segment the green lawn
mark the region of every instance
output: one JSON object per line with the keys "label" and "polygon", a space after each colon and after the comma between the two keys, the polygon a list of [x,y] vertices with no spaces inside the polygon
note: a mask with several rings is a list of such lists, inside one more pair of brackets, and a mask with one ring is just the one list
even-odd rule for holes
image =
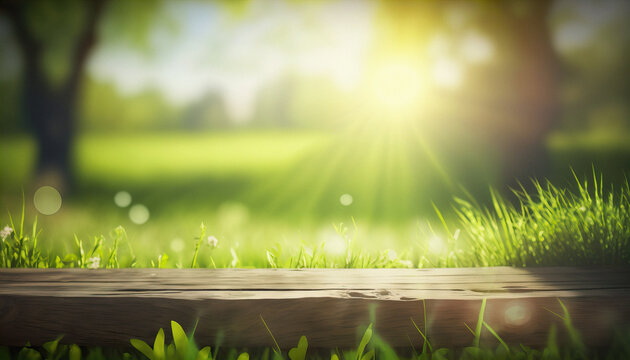
{"label": "green lawn", "polygon": [[[549,142],[557,167],[576,166],[577,180],[569,170],[557,170],[558,187],[543,181],[536,183],[532,193],[520,195],[515,203],[491,189],[479,204],[474,200],[443,201],[456,194],[462,170],[456,171],[462,160],[429,151],[432,147],[406,137],[375,143],[369,138],[306,132],[231,133],[209,134],[158,134],[138,136],[83,135],[78,142],[77,163],[79,186],[54,216],[36,215],[27,178],[32,167],[33,145],[28,138],[2,139],[0,146],[3,171],[0,205],[13,215],[0,215],[0,229],[7,223],[15,230],[0,241],[0,267],[298,267],[436,267],[465,266],[612,265],[627,266],[630,262],[630,188],[623,175],[630,150],[621,137],[613,147],[610,140],[556,136]],[[474,346],[464,349],[436,349],[432,358],[534,359],[585,358],[607,354],[612,358],[627,358],[627,331],[607,349],[586,349],[579,341],[558,348],[551,337],[550,344],[540,351],[501,344],[496,350]],[[0,357],[39,358],[40,354],[91,358],[140,358],[139,353],[126,349],[67,347],[50,343],[42,348],[0,348]],[[151,212],[150,220],[140,226],[129,221],[128,208],[118,208],[112,198],[121,189],[132,193],[133,204],[144,203]],[[273,350],[228,348],[221,351],[220,358],[235,359],[243,351],[255,358],[273,358]],[[492,161],[474,163],[477,172],[468,174],[479,183],[493,170]],[[378,358],[397,358],[387,345],[375,339],[367,348],[375,350]],[[613,182],[592,175],[593,162],[607,176],[612,173]],[[25,187],[26,220],[22,224],[20,187]],[[353,201],[348,207],[341,204],[340,195],[352,193]],[[330,359],[328,351],[309,353],[309,357]],[[356,353],[341,349],[342,358],[354,358]],[[153,354],[136,341],[133,345],[145,354]],[[584,172],[592,172],[589,180],[582,180]],[[208,235],[218,238],[218,244],[209,241]]]}
{"label": "green lawn", "polygon": [[[248,266],[266,266],[266,249],[277,247],[285,254],[298,251],[301,243],[313,247],[327,241],[327,252],[343,252],[345,241],[334,226],[343,223],[355,239],[353,245],[360,250],[374,253],[391,249],[400,257],[418,257],[433,235],[427,220],[440,224],[432,204],[438,205],[455,231],[458,225],[452,210],[453,196],[464,196],[458,185],[463,185],[486,204],[490,204],[488,186],[495,184],[497,171],[491,156],[481,150],[477,153],[464,151],[455,154],[453,148],[415,133],[332,133],[301,131],[254,131],[246,132],[104,135],[89,134],[79,137],[76,149],[77,187],[75,193],[64,199],[62,209],[53,216],[39,215],[38,220],[43,232],[40,238],[42,245],[61,252],[70,251],[74,245],[74,235],[86,240],[102,234],[109,235],[118,224],[123,226],[145,264],[164,253],[169,253],[172,265],[189,261],[200,224],[206,223],[209,235],[217,236],[221,243],[215,254],[226,265],[233,261],[231,249],[238,253],[240,264]],[[619,179],[630,150],[623,138],[595,137],[555,136],[550,142],[559,175],[554,180],[564,187],[571,176],[569,165],[578,165],[578,173],[591,172],[589,160],[606,165],[607,158],[615,161],[601,169],[604,174]],[[0,209],[18,214],[22,206],[21,189],[25,189],[27,218],[33,220],[36,212],[32,204],[32,192],[28,180],[33,165],[34,145],[28,137],[1,138],[0,145],[0,160],[5,170],[0,175]],[[130,192],[134,204],[143,204],[150,210],[150,219],[143,225],[131,223],[128,208],[117,208],[112,198],[121,190]],[[344,207],[339,200],[344,193],[352,195],[352,204]],[[1,225],[8,223],[7,215],[0,215]]]}
{"label": "green lawn", "polygon": [[[336,147],[330,145],[340,141],[335,135],[313,132],[230,132],[213,134],[88,135],[81,137],[77,145],[77,165],[78,187],[72,197],[65,199],[60,213],[50,216],[40,215],[38,220],[44,231],[40,239],[54,248],[67,249],[74,244],[73,234],[82,238],[109,233],[118,225],[123,225],[136,246],[152,258],[166,251],[176,260],[179,253],[189,254],[201,221],[208,225],[209,232],[222,240],[222,246],[216,251],[223,252],[229,258],[231,248],[237,249],[246,259],[249,251],[256,257],[267,248],[278,243],[284,248],[297,248],[302,241],[312,245],[324,241],[341,242],[332,224],[348,223],[356,216],[365,245],[374,249],[397,247],[419,238],[416,216],[409,211],[397,225],[372,224],[369,208],[375,207],[364,194],[374,190],[371,180],[352,176],[343,170],[378,173],[381,164],[361,163],[359,169],[352,169],[359,152],[346,148],[343,156],[335,160]],[[0,145],[2,161],[11,171],[2,173],[2,208],[17,214],[21,207],[21,188],[26,190],[27,213],[31,219],[35,216],[28,180],[33,161],[33,143],[28,137],[3,140]],[[128,209],[115,207],[113,195],[122,190],[130,192],[134,202],[146,205],[152,214],[146,224],[136,225],[129,220]],[[346,192],[354,196],[353,205],[346,207],[341,205],[338,198]],[[423,206],[431,205],[428,199]]]}

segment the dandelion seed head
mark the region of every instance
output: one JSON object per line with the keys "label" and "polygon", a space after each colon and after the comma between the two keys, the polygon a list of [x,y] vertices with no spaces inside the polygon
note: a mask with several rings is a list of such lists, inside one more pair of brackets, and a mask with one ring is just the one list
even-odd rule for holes
{"label": "dandelion seed head", "polygon": [[212,236],[208,236],[206,240],[206,243],[209,247],[214,249],[215,248],[218,246],[218,240],[216,237]]}

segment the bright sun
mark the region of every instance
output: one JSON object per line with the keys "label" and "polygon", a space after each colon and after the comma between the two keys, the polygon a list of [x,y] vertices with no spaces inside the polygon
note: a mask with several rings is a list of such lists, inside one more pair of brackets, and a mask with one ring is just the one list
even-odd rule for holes
{"label": "bright sun", "polygon": [[385,106],[387,111],[392,112],[408,112],[417,107],[422,95],[422,79],[417,67],[403,62],[393,62],[381,66],[374,72],[374,80],[372,89],[376,98],[381,104]]}

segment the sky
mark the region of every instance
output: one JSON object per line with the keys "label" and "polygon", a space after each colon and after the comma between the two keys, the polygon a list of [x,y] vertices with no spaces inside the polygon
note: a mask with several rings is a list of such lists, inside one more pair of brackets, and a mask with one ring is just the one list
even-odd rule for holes
{"label": "sky", "polygon": [[89,70],[97,79],[114,82],[123,94],[134,94],[148,88],[158,88],[172,103],[184,105],[199,99],[211,91],[217,91],[223,96],[229,115],[235,119],[247,119],[254,109],[258,90],[281,75],[291,71],[303,75],[328,75],[341,89],[350,90],[357,86],[370,40],[374,13],[374,2],[351,0],[321,3],[291,3],[275,0],[255,0],[242,18],[231,17],[216,4],[192,2],[167,2],[168,12],[183,26],[175,33],[166,33],[157,28],[150,42],[157,55],[147,56],[131,48],[122,47],[118,44],[106,44],[100,47],[91,60]]}
{"label": "sky", "polygon": [[[101,42],[90,58],[89,69],[90,75],[100,81],[113,83],[123,95],[136,94],[148,89],[157,89],[172,104],[185,106],[203,98],[212,91],[220,94],[232,119],[242,122],[251,117],[259,90],[291,72],[300,76],[328,76],[341,90],[352,91],[359,86],[367,66],[366,61],[374,35],[378,3],[374,1],[351,0],[304,2],[277,0],[252,0],[244,14],[236,16],[223,6],[214,2],[188,0],[164,2],[164,10],[178,25],[177,31],[157,23],[150,33],[150,52],[143,52],[121,41]],[[562,51],[581,49],[598,39],[598,30],[612,22],[627,19],[630,15],[630,2],[611,0],[578,1],[572,0],[556,0],[551,17],[557,20],[553,32],[555,46]],[[426,46],[433,59],[430,71],[431,81],[443,87],[458,87],[465,79],[466,65],[491,60],[495,50],[489,36],[472,29],[455,41],[438,32]],[[0,81],[8,79],[20,69],[18,52],[5,50],[10,44],[11,31],[6,21],[0,20]],[[376,77],[382,72],[394,88],[398,87],[395,80],[409,77],[408,63],[401,66],[385,66],[383,71],[375,69]],[[454,10],[446,20],[454,27],[465,18],[464,13]]]}

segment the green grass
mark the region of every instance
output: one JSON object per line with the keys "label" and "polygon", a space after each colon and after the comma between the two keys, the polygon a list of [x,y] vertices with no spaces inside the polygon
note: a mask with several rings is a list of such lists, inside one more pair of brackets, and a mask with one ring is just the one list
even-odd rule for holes
{"label": "green grass", "polygon": [[492,202],[490,206],[479,205],[473,200],[456,199],[453,219],[444,218],[439,209],[435,209],[440,222],[429,222],[418,230],[418,240],[403,246],[372,251],[361,243],[359,227],[356,223],[335,225],[335,241],[310,244],[303,242],[284,249],[283,243],[266,243],[250,248],[216,238],[202,222],[200,233],[180,240],[179,246],[192,250],[188,254],[161,252],[156,255],[146,251],[143,243],[139,248],[123,227],[117,227],[107,236],[82,237],[74,236],[73,245],[68,249],[42,245],[36,217],[28,232],[25,227],[25,211],[23,207],[18,224],[11,216],[8,220],[13,231],[0,245],[0,267],[87,267],[86,258],[98,257],[105,267],[133,266],[192,267],[336,267],[431,267],[585,265],[630,265],[630,187],[627,182],[619,188],[605,187],[602,178],[594,175],[591,181],[575,179],[577,191],[556,187],[549,182],[544,183],[534,182],[534,192],[514,191],[519,201],[511,202],[491,190]]}
{"label": "green grass", "polygon": [[472,202],[457,199],[458,206],[456,210],[460,223],[467,235],[473,266],[509,265],[516,266],[557,265],[626,265],[630,263],[630,189],[627,182],[617,190],[611,186],[606,190],[601,176],[598,180],[595,174],[592,181],[581,181],[576,178],[577,192],[557,187],[548,182],[544,184],[534,182],[534,193],[528,193],[524,191],[516,192],[519,200],[516,205],[506,201],[492,190],[492,206],[482,210]]}
{"label": "green grass", "polygon": [[[434,164],[445,162],[428,153],[419,142],[417,134],[388,133],[384,138],[372,133],[323,133],[300,131],[267,131],[263,132],[172,133],[119,135],[86,134],[79,137],[76,149],[77,186],[73,194],[64,197],[62,209],[55,215],[38,217],[44,232],[42,244],[59,252],[70,251],[74,244],[74,234],[83,239],[109,233],[116,224],[124,226],[136,249],[144,248],[143,253],[154,258],[167,251],[172,261],[185,263],[193,245],[190,241],[201,221],[207,225],[209,234],[221,240],[222,245],[216,252],[229,257],[232,247],[245,259],[252,258],[277,243],[286,251],[297,250],[302,242],[312,248],[322,241],[342,243],[332,224],[357,222],[359,231],[355,245],[372,252],[385,249],[409,247],[410,242],[418,240],[419,220],[432,215],[431,201],[445,205],[451,200],[453,184],[444,181],[444,174]],[[32,219],[37,213],[32,204],[33,189],[29,181],[33,165],[33,141],[26,136],[0,140],[0,162],[11,171],[0,172],[0,214],[20,209],[22,188],[26,195],[26,213]],[[132,194],[134,204],[145,204],[150,211],[150,220],[142,225],[133,224],[128,217],[128,209],[114,206],[113,196],[122,189]],[[350,207],[341,205],[339,199],[343,193],[352,194],[354,201]],[[480,167],[479,172],[485,172],[490,165],[467,161]],[[458,167],[459,161],[440,169]],[[477,176],[478,183],[488,184]],[[471,179],[471,171],[463,169]]]}
{"label": "green grass", "polygon": [[[232,133],[206,134],[86,135],[79,138],[77,156],[79,186],[71,197],[65,197],[60,213],[50,216],[37,215],[28,183],[34,154],[30,138],[3,139],[0,143],[0,159],[6,171],[0,173],[0,206],[12,214],[0,216],[0,228],[6,224],[15,230],[0,242],[0,267],[80,268],[159,267],[353,268],[581,265],[628,265],[630,261],[630,189],[622,173],[628,158],[627,143],[620,140],[615,148],[600,146],[607,141],[592,136],[576,142],[559,135],[550,140],[555,162],[567,173],[555,177],[557,186],[543,180],[527,187],[532,191],[513,194],[488,189],[494,169],[491,160],[455,159],[447,153],[430,153],[431,143],[417,144],[417,134],[389,134],[380,138],[305,132]],[[479,322],[472,332],[495,332],[497,348],[433,349],[428,345],[410,352],[417,359],[545,358],[554,359],[579,357],[579,350],[600,358],[629,358],[630,337],[625,332],[605,353],[572,344],[564,349],[554,345],[554,331],[550,331],[550,345],[539,351],[502,343],[490,324]],[[0,349],[0,357],[35,358],[90,358],[141,358],[140,353],[130,349],[82,348],[50,344],[40,349]],[[122,189],[131,192],[134,203],[146,204],[152,214],[148,223],[138,226],[129,221],[128,209],[114,206],[113,195]],[[218,358],[235,359],[245,352],[253,358],[277,358],[273,349],[229,349],[220,349]],[[374,349],[377,358],[392,358],[393,352],[374,334],[363,355]],[[458,181],[470,172],[473,197],[457,189]],[[584,169],[592,170],[592,159],[607,176],[584,176]],[[358,359],[359,350],[333,352],[340,359]],[[338,203],[340,194],[351,193],[355,202],[347,208]],[[308,349],[308,358],[331,358],[331,352],[323,353]],[[576,177],[563,169],[569,164],[579,164]],[[600,159],[618,159],[613,165],[600,167]],[[207,239],[211,236],[218,238],[216,246]]]}
{"label": "green grass", "polygon": [[[539,359],[549,360],[602,358],[607,359],[626,359],[630,354],[630,333],[624,331],[618,332],[611,346],[606,349],[589,349],[585,347],[576,329],[572,326],[571,317],[562,301],[558,300],[563,310],[562,314],[552,314],[562,319],[566,330],[570,335],[570,342],[560,347],[557,341],[557,329],[553,325],[549,331],[547,345],[541,349],[535,349],[522,345],[508,345],[484,318],[486,302],[484,298],[481,306],[475,331],[465,324],[473,335],[472,345],[460,349],[436,348],[431,345],[429,337],[423,333],[411,319],[423,341],[423,345],[417,349],[411,345],[409,349],[393,349],[374,331],[372,322],[363,332],[356,349],[317,349],[309,351],[308,340],[305,336],[301,336],[297,345],[285,352],[279,347],[275,338],[261,315],[261,321],[269,333],[271,347],[251,349],[222,348],[220,343],[199,348],[194,339],[195,326],[187,333],[176,321],[171,321],[172,342],[168,343],[163,329],[159,329],[152,344],[139,339],[130,339],[130,348],[80,347],[76,345],[59,344],[63,336],[37,347],[27,345],[22,348],[0,347],[0,359],[67,359],[71,360],[88,359],[97,360],[104,359],[195,360],[214,360],[218,359],[241,360],[255,359],[274,360],[287,359],[294,360],[317,359],[345,360],[406,359],[422,360],[427,359],[454,359],[467,360],[500,359],[504,360]],[[480,343],[484,329],[494,338],[496,346]],[[428,322],[425,315],[424,323]]]}
{"label": "green grass", "polygon": [[[181,258],[165,253],[153,258],[134,251],[134,242],[122,227],[115,228],[109,235],[90,238],[75,238],[73,248],[66,252],[42,245],[36,221],[27,224],[24,211],[8,221],[13,231],[0,242],[0,267],[108,268],[129,267],[241,267],[245,266],[302,268],[309,267],[366,267],[375,268],[398,267],[479,266],[505,265],[516,266],[555,265],[630,265],[629,247],[630,235],[630,187],[627,182],[621,187],[604,186],[602,178],[594,176],[590,181],[576,179],[575,191],[556,187],[549,183],[534,182],[534,193],[517,192],[518,202],[513,204],[492,191],[492,205],[485,207],[472,201],[458,200],[455,204],[455,218],[446,220],[436,208],[440,222],[427,224],[423,237],[428,240],[404,249],[388,250],[372,253],[356,245],[359,240],[355,223],[351,226],[337,225],[336,230],[339,238],[347,245],[342,254],[333,255],[327,252],[326,242],[312,248],[303,244],[296,249],[284,250],[279,244],[257,253],[250,253],[221,242],[215,243],[209,239],[207,227],[202,224],[197,236],[189,239],[192,250],[188,257]],[[556,329],[550,329],[548,346],[537,350],[505,343],[491,325],[484,321],[484,308],[482,304],[478,321],[471,330],[475,339],[470,347],[462,349],[433,349],[428,341],[422,348],[411,350],[413,359],[548,359],[627,358],[630,354],[630,339],[625,332],[607,349],[588,349],[579,341],[579,334],[572,328],[569,313],[549,315],[561,317],[571,336],[571,342],[562,348],[556,344]],[[142,358],[141,353],[156,359],[179,359],[177,344],[164,344],[164,334],[161,329],[152,348],[134,339],[131,344],[139,351],[103,348],[82,348],[50,342],[41,348],[0,349],[0,356],[30,359],[46,358],[91,359],[116,358],[127,359]],[[308,353],[310,358],[370,360],[374,358],[410,358],[406,353],[398,354],[368,328],[357,350],[334,350],[328,353],[317,351]],[[240,359],[251,358],[301,360],[309,347],[306,339],[288,353],[282,353],[277,349],[230,349],[185,347],[202,358]],[[481,331],[486,331],[496,338],[496,348],[479,344]],[[416,326],[421,337],[431,339],[420,328]]]}
{"label": "green grass", "polygon": [[[213,250],[214,264],[219,267],[239,266],[252,267],[279,266],[372,266],[377,263],[392,266],[456,266],[627,263],[627,182],[615,179],[616,189],[605,189],[603,180],[561,182],[560,189],[544,182],[532,187],[535,192],[527,196],[523,193],[515,206],[511,195],[500,195],[502,191],[471,191],[479,203],[457,188],[456,173],[451,170],[460,164],[449,156],[430,151],[434,147],[417,134],[391,131],[376,136],[368,131],[342,134],[288,131],[179,134],[82,135],[77,143],[77,186],[75,193],[64,198],[61,210],[56,215],[37,217],[43,232],[38,241],[52,258],[76,251],[76,239],[92,244],[95,238],[110,247],[116,237],[113,229],[123,225],[139,266],[149,266],[164,254],[168,254],[167,267],[190,265],[200,222],[207,226],[207,235],[217,237],[220,246]],[[33,160],[33,143],[28,137],[1,140],[0,157],[7,170],[0,173],[0,209],[19,212],[25,195],[26,215],[30,220],[37,216],[28,182]],[[554,136],[549,142],[555,156],[565,156],[576,149],[602,149],[603,136],[578,137]],[[127,208],[117,208],[112,200],[115,193],[122,190],[131,192],[134,204],[146,204],[151,214],[148,222],[139,226],[130,221]],[[349,206],[340,205],[339,196],[344,193],[353,194],[354,202]],[[492,168],[486,159],[486,165],[474,161],[478,174]],[[616,148],[620,154],[629,149],[618,135]],[[348,263],[348,252],[361,252],[361,259]],[[210,259],[202,255],[197,263],[202,266],[211,265]],[[453,195],[463,198],[451,209]],[[126,244],[120,256],[132,256]],[[0,216],[0,221],[8,223],[7,216]],[[298,262],[297,253],[307,254]],[[567,169],[564,179],[572,176]],[[441,210],[436,214],[432,204]]]}
{"label": "green grass", "polygon": [[[400,256],[417,260],[423,243],[430,238],[426,220],[436,220],[433,202],[443,211],[454,233],[458,226],[450,206],[453,196],[466,197],[458,185],[463,185],[484,205],[492,205],[487,186],[496,183],[496,168],[493,156],[475,144],[429,136],[417,131],[400,131],[384,127],[379,134],[359,129],[353,132],[267,131],[199,133],[111,134],[84,134],[79,137],[76,149],[77,185],[73,194],[64,197],[62,209],[55,215],[38,217],[44,231],[40,241],[44,247],[58,253],[72,251],[75,235],[85,241],[101,234],[108,235],[118,224],[125,228],[143,264],[166,252],[172,264],[189,262],[199,224],[206,223],[209,233],[222,241],[216,256],[231,263],[231,247],[239,254],[242,266],[263,266],[259,254],[276,245],[286,254],[298,252],[302,244],[312,249],[325,241],[332,250],[345,242],[332,225],[344,222],[355,237],[354,246],[373,254],[392,248]],[[627,168],[630,151],[619,135],[613,147],[604,146],[608,138],[553,136],[549,143],[558,172],[553,176],[555,183],[575,189],[575,183],[568,184],[569,165],[574,163],[581,178],[596,160],[599,169],[616,184],[623,184],[622,170]],[[30,137],[0,138],[0,162],[6,171],[0,172],[0,215],[21,209],[24,189],[27,216],[32,219],[37,213],[33,206],[30,179],[33,165],[34,145]],[[131,223],[127,209],[114,206],[113,197],[120,190],[131,192],[134,204],[145,204],[150,212],[150,220],[142,225]],[[339,199],[343,193],[350,193],[355,201],[349,206],[341,205]],[[611,166],[599,166],[610,157],[618,160]],[[585,153],[602,155],[588,157]]]}

